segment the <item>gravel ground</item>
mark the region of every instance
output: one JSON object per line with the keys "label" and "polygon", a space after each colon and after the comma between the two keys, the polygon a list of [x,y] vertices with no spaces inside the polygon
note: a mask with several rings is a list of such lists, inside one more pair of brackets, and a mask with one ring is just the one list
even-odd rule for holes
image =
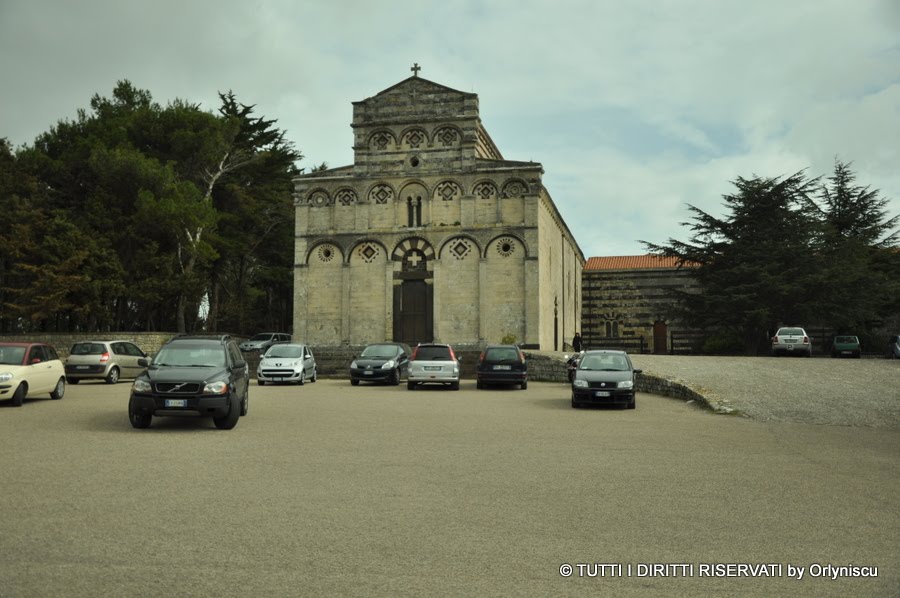
{"label": "gravel ground", "polygon": [[785,421],[832,425],[900,429],[900,362],[882,359],[847,359],[783,357],[722,357],[700,356],[632,355],[633,363],[647,373],[683,383],[750,418],[768,421]]}

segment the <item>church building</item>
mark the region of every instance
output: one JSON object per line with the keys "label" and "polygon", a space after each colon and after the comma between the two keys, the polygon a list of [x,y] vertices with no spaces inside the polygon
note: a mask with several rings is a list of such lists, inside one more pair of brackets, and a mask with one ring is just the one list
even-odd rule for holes
{"label": "church building", "polygon": [[316,346],[359,345],[390,340],[412,344],[435,341],[476,348],[489,343],[512,342],[531,349],[561,350],[581,324],[581,273],[586,260],[543,183],[541,163],[505,160],[480,121],[477,94],[455,90],[419,77],[417,64],[414,75],[367,99],[353,103],[353,164],[295,177],[296,233],[294,283],[294,339]]}

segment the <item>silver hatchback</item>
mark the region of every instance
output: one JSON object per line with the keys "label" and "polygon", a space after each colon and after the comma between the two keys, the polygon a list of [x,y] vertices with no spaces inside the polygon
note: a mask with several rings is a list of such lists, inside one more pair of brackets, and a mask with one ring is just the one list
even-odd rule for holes
{"label": "silver hatchback", "polygon": [[460,374],[459,362],[451,346],[446,344],[420,344],[414,350],[410,358],[407,386],[408,390],[414,390],[418,384],[438,383],[450,386],[451,390],[459,390]]}
{"label": "silver hatchback", "polygon": [[773,356],[785,354],[790,355],[801,355],[807,357],[811,357],[812,353],[812,343],[810,337],[803,328],[797,327],[784,327],[779,328],[772,340],[771,352]]}
{"label": "silver hatchback", "polygon": [[307,345],[290,343],[280,343],[270,346],[261,358],[257,370],[257,383],[261,386],[267,383],[290,383],[302,385],[307,381],[316,382],[317,378],[317,366],[313,354]]}
{"label": "silver hatchback", "polygon": [[65,362],[65,376],[68,383],[77,384],[80,380],[91,379],[103,379],[109,384],[116,384],[120,378],[135,378],[146,369],[138,364],[138,360],[146,358],[147,354],[136,345],[127,341],[81,341],[73,344],[70,353]]}

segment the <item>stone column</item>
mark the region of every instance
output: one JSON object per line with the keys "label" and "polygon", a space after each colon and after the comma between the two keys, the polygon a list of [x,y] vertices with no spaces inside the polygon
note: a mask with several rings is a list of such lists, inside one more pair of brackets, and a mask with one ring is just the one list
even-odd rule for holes
{"label": "stone column", "polygon": [[393,339],[393,322],[394,314],[393,310],[394,284],[393,276],[394,270],[394,263],[388,254],[385,269],[385,314],[384,337],[385,341]]}
{"label": "stone column", "polygon": [[350,337],[350,306],[351,270],[348,260],[342,264],[341,273],[342,280],[341,303],[341,335],[340,343],[348,346]]}
{"label": "stone column", "polygon": [[308,280],[308,268],[306,264],[302,263],[297,263],[294,267],[294,285],[293,318],[293,327],[292,334],[294,339],[298,339],[302,342],[307,342],[308,329],[307,306]]}
{"label": "stone column", "polygon": [[487,293],[488,289],[487,259],[482,256],[479,260],[479,271],[477,295],[479,298],[478,310],[479,322],[479,342],[483,344],[488,335],[488,321],[489,314]]}
{"label": "stone column", "polygon": [[445,327],[442,318],[442,298],[446,288],[445,284],[442,277],[443,273],[440,261],[436,259],[432,261],[432,275],[433,293],[432,297],[433,305],[432,316],[434,341],[449,342],[445,337]]}
{"label": "stone column", "polygon": [[546,350],[550,347],[542,346],[541,329],[539,261],[537,257],[530,256],[523,261],[525,285],[525,339],[524,344],[535,345],[540,345],[540,349]]}

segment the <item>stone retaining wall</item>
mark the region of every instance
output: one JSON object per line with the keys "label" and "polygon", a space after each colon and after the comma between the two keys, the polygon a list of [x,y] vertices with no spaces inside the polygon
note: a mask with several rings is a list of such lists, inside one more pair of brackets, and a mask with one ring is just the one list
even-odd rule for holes
{"label": "stone retaining wall", "polygon": [[54,347],[62,358],[67,357],[73,344],[80,341],[101,340],[127,341],[132,342],[151,355],[157,352],[162,345],[176,334],[172,332],[121,332],[117,333],[50,333],[0,335],[0,341],[13,342],[39,342],[48,344]]}

